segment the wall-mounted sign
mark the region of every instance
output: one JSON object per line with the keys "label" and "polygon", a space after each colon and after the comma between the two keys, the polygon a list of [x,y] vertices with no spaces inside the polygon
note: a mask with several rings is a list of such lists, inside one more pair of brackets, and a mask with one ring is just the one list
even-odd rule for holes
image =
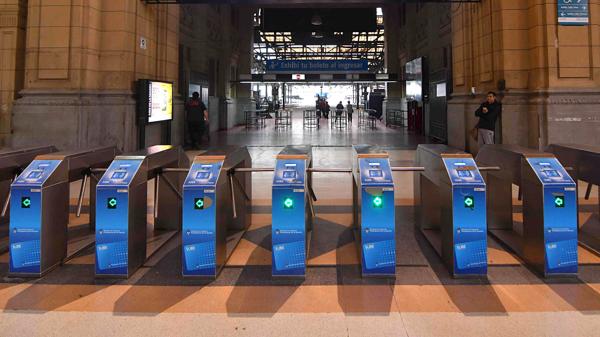
{"label": "wall-mounted sign", "polygon": [[368,60],[267,60],[266,65],[266,71],[269,73],[290,73],[294,74],[299,73],[368,73]]}
{"label": "wall-mounted sign", "polygon": [[306,78],[305,74],[292,74],[291,79],[297,81],[302,81],[306,79]]}
{"label": "wall-mounted sign", "polygon": [[558,8],[558,23],[561,25],[589,25],[589,0],[558,0],[557,6]]}
{"label": "wall-mounted sign", "polygon": [[147,39],[143,37],[140,37],[140,49],[145,49],[143,50],[147,49]]}

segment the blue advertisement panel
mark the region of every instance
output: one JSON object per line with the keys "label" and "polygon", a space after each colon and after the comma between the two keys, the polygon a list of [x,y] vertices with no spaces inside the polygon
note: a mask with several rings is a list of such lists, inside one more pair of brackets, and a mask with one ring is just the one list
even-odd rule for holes
{"label": "blue advertisement panel", "polygon": [[306,160],[299,159],[277,160],[273,185],[272,198],[272,276],[303,276],[306,272],[306,212],[306,199],[305,182]]}
{"label": "blue advertisement panel", "polygon": [[556,158],[528,158],[529,163],[544,186],[544,233],[545,255],[545,266],[547,274],[562,274],[577,273],[578,267],[578,252],[577,203],[576,184]]}
{"label": "blue advertisement panel", "polygon": [[362,275],[395,275],[396,259],[395,226],[395,207],[393,179],[388,158],[359,158],[359,164],[362,189],[361,194],[362,200],[361,227]]}
{"label": "blue advertisement panel", "polygon": [[128,254],[129,204],[128,191],[129,185],[142,164],[142,160],[114,160],[97,185],[96,220],[96,264],[96,275],[109,275],[128,276]]}
{"label": "blue advertisement panel", "polygon": [[454,275],[485,275],[487,271],[487,229],[486,206],[486,186],[473,158],[444,158],[444,163],[452,184],[453,220]]}
{"label": "blue advertisement panel", "polygon": [[366,73],[369,71],[368,66],[368,60],[363,60],[266,60],[266,69],[267,73]]}
{"label": "blue advertisement panel", "polygon": [[216,249],[216,188],[223,162],[204,163],[194,162],[184,182],[183,195],[182,256],[182,276],[189,276],[215,277],[217,272]]}
{"label": "blue advertisement panel", "polygon": [[59,164],[61,160],[34,160],[17,178],[11,187],[9,238],[10,261],[9,266],[10,273],[37,274],[41,272],[41,229],[42,213],[41,196],[42,186]]}
{"label": "blue advertisement panel", "polygon": [[557,6],[558,14],[557,13],[558,20],[559,25],[589,25],[589,0],[558,0]]}

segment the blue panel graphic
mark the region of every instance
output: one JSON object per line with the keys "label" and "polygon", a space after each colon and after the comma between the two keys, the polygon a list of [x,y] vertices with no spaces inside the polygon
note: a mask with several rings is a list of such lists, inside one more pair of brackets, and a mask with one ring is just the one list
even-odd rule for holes
{"label": "blue panel graphic", "polygon": [[19,176],[11,186],[9,241],[10,260],[9,269],[11,273],[37,274],[41,273],[41,226],[42,216],[41,193],[43,185],[60,164],[61,160],[34,160]]}
{"label": "blue panel graphic", "polygon": [[395,209],[393,180],[388,158],[359,158],[359,165],[361,177],[361,224],[362,274],[367,276],[388,275],[395,275],[396,259],[395,230]]}
{"label": "blue panel graphic", "polygon": [[272,194],[272,276],[303,276],[306,272],[306,221],[305,217],[306,203],[305,178],[306,160],[283,160],[279,159],[276,164]]}
{"label": "blue panel graphic", "polygon": [[142,164],[142,160],[114,160],[101,179],[97,187],[96,220],[96,275],[128,276],[128,247],[129,225],[129,185]]}
{"label": "blue panel graphic", "polygon": [[385,240],[387,241],[382,241],[363,244],[363,257],[366,270],[374,270],[388,268],[395,268],[396,255],[395,250],[395,240]]}
{"label": "blue panel graphic", "polygon": [[204,270],[214,270],[216,263],[216,248],[214,240],[204,242],[195,244],[185,245],[183,246],[184,258],[184,269],[186,273]]}
{"label": "blue panel graphic", "polygon": [[294,242],[279,244],[273,246],[273,260],[275,264],[274,269],[279,272],[301,269],[305,268],[306,252],[305,241],[297,241]]}
{"label": "blue panel graphic", "polygon": [[182,247],[182,276],[194,276],[215,277],[217,270],[216,235],[216,188],[223,162],[204,163],[194,162],[186,178],[183,189],[183,208]]}

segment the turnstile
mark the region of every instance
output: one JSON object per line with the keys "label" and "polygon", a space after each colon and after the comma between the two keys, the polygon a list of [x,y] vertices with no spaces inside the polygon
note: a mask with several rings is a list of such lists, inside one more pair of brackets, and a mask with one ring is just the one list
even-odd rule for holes
{"label": "turnstile", "polygon": [[182,276],[187,277],[200,277],[215,278],[219,273],[243,235],[250,225],[251,213],[251,174],[235,173],[235,169],[251,168],[251,158],[246,147],[229,147],[225,148],[209,150],[195,158],[183,185],[183,216],[182,243]]}
{"label": "turnstile", "polygon": [[[9,275],[20,276],[40,277],[61,263],[68,255],[67,249],[69,216],[70,182],[82,180],[79,201],[80,208],[88,177],[92,168],[104,167],[111,162],[118,151],[115,147],[105,147],[86,150],[54,153],[37,156],[17,178],[11,186],[11,211],[12,215],[10,221],[10,258]],[[75,252],[79,251],[94,242],[90,232],[85,239],[77,237],[70,239],[79,239]],[[93,196],[90,202],[93,206]]]}
{"label": "turnstile", "polygon": [[272,225],[271,229],[272,247],[272,276],[279,277],[306,277],[306,263],[310,241],[310,235],[312,231],[313,215],[312,173],[308,170],[312,168],[312,146],[286,146],[277,156],[272,191]]}
{"label": "turnstile", "polygon": [[416,154],[416,164],[425,167],[425,171],[415,173],[414,190],[414,198],[416,205],[418,226],[422,232],[442,259],[444,263],[453,277],[460,277],[479,276],[487,274],[487,237],[486,214],[486,185],[474,160],[471,155],[459,150],[444,145],[434,144],[423,144],[418,146]]}
{"label": "turnstile", "polygon": [[[147,255],[147,240],[149,235],[156,238],[160,235],[165,242],[181,229],[181,181],[171,182],[161,171],[167,168],[189,168],[189,162],[185,154],[179,147],[158,145],[134,153],[117,156],[97,183],[96,190],[96,247],[95,272],[97,277],[127,278],[141,266],[152,253]],[[153,228],[147,224],[147,184],[150,179],[155,179],[153,216],[154,220]]]}
{"label": "turnstile", "polygon": [[[548,151],[555,154],[562,164],[574,170],[570,172],[576,183],[579,180],[588,183],[584,199],[589,200],[593,185],[600,186],[600,146],[579,145],[569,144],[554,144],[549,147]],[[587,224],[580,224],[579,229],[579,242],[585,247],[592,250],[600,255],[600,227],[597,221]],[[599,206],[595,211],[600,213],[600,188],[598,194]]]}
{"label": "turnstile", "polygon": [[395,277],[396,265],[396,243],[394,186],[391,167],[388,154],[377,147],[366,145],[353,146],[352,172],[353,176],[353,220],[355,228],[355,234],[360,256],[362,276],[384,276]]}
{"label": "turnstile", "polygon": [[6,150],[0,151],[0,253],[7,251],[9,246],[8,233],[8,226],[10,215],[10,187],[12,183],[16,178],[33,160],[36,156],[54,152],[58,150],[53,146],[40,147],[16,150]]}
{"label": "turnstile", "polygon": [[[510,247],[528,264],[546,277],[557,276],[575,276],[578,270],[577,231],[578,222],[576,184],[554,155],[514,145],[486,145],[479,152],[476,160],[479,165],[492,165],[500,167],[500,171],[487,173],[488,199],[488,226],[490,233]],[[513,222],[512,185],[518,185],[523,201],[523,224]]]}

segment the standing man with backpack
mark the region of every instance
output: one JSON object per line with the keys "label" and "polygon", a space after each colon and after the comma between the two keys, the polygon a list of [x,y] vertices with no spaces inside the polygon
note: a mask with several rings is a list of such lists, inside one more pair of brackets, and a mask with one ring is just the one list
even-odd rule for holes
{"label": "standing man with backpack", "polygon": [[194,148],[199,149],[202,141],[202,137],[206,129],[206,124],[208,120],[208,112],[206,107],[204,103],[200,100],[198,92],[194,92],[190,101],[186,103],[186,112],[187,118],[186,118],[190,135],[191,143]]}

